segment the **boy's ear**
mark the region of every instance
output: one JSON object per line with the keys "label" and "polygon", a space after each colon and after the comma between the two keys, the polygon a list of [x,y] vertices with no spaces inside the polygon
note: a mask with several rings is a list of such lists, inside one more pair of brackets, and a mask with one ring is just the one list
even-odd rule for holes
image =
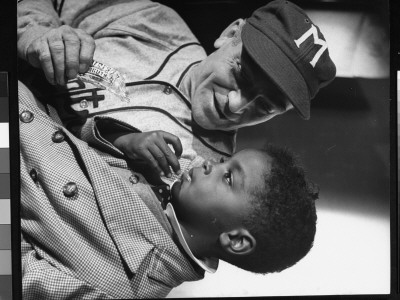
{"label": "boy's ear", "polygon": [[224,44],[231,38],[233,37],[244,21],[243,19],[237,19],[237,20],[233,22],[222,32],[220,36],[214,43],[214,47],[218,49],[219,48]]}
{"label": "boy's ear", "polygon": [[220,244],[223,250],[229,254],[234,255],[246,255],[250,254],[255,250],[256,246],[256,240],[247,230],[243,228],[238,228],[240,229],[235,229],[228,232],[224,232],[220,234],[219,239]]}

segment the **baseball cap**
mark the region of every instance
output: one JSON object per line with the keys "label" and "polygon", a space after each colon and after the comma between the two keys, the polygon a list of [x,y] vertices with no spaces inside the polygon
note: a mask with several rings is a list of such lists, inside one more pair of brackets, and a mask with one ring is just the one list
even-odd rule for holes
{"label": "baseball cap", "polygon": [[287,97],[302,118],[309,119],[310,115],[310,103],[320,88],[326,85],[333,80],[336,74],[336,67],[330,57],[325,39],[318,26],[313,23],[303,10],[291,2],[283,0],[276,0],[254,11],[244,24],[241,35],[244,48],[255,62]]}

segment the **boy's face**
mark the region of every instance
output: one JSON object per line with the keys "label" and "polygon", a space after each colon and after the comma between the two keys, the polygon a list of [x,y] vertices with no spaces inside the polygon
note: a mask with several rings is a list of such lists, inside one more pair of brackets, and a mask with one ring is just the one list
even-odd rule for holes
{"label": "boy's face", "polygon": [[188,225],[197,231],[209,234],[218,233],[233,229],[240,226],[241,222],[247,215],[252,207],[250,202],[251,196],[251,192],[257,187],[262,187],[264,184],[264,174],[270,172],[272,159],[264,152],[257,150],[244,150],[237,153],[230,159],[219,163],[207,161],[201,167],[193,168],[189,172],[182,175],[182,179],[174,184],[172,188],[172,203],[178,219],[180,223]]}

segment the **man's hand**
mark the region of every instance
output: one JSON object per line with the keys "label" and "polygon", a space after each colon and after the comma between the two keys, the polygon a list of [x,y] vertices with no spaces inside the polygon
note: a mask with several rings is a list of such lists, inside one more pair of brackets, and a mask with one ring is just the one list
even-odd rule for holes
{"label": "man's hand", "polygon": [[95,47],[95,43],[93,38],[81,29],[76,29],[66,25],[52,29],[39,38],[33,41],[27,50],[27,58],[29,63],[33,66],[38,68],[42,68],[48,81],[52,84],[66,85],[67,80],[75,78],[77,74],[86,72],[92,63]]}
{"label": "man's hand", "polygon": [[[168,177],[172,176],[169,167],[170,165],[175,173],[179,173],[180,169],[178,158],[182,153],[182,145],[179,138],[172,134],[162,131],[150,131],[152,132],[138,133],[131,133],[117,137],[112,143],[125,154],[129,158],[134,160],[141,159],[147,163],[161,176],[165,175]],[[175,152],[174,154],[168,144],[173,146]]]}

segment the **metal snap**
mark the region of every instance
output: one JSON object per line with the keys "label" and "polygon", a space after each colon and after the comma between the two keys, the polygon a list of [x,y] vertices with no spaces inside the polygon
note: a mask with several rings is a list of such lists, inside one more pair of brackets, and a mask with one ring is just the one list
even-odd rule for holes
{"label": "metal snap", "polygon": [[172,90],[171,86],[167,85],[167,87],[166,85],[163,92],[168,95],[172,93]]}

